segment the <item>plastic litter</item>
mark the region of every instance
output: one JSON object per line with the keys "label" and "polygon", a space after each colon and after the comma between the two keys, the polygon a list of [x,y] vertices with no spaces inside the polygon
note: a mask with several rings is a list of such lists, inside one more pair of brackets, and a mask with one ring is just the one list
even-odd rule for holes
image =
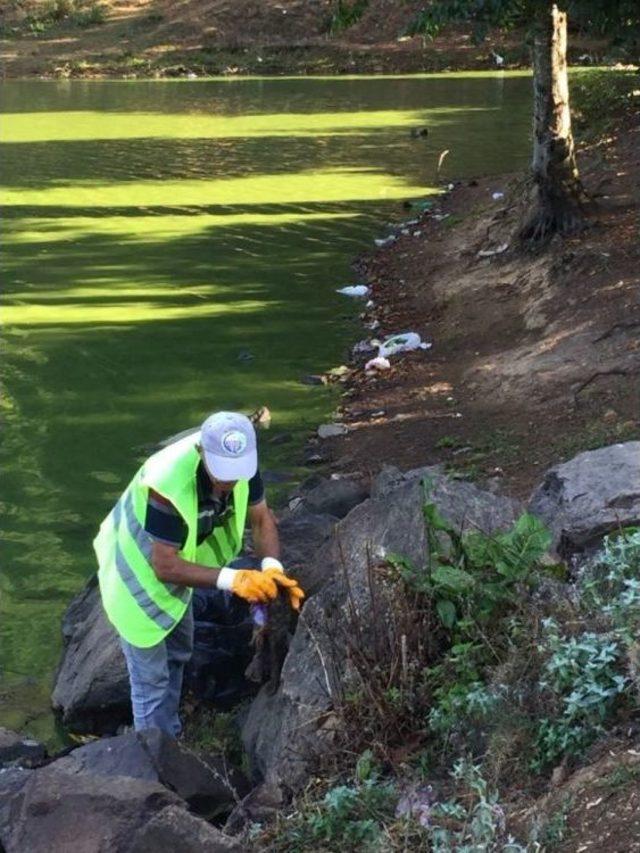
{"label": "plastic litter", "polygon": [[398,353],[420,349],[427,349],[431,348],[432,344],[423,342],[419,334],[411,332],[393,335],[387,338],[380,344],[378,352],[379,356],[386,359],[390,356]]}
{"label": "plastic litter", "polygon": [[376,371],[381,371],[390,369],[391,365],[388,359],[384,357],[378,356],[368,361],[365,365],[365,372]]}
{"label": "plastic litter", "polygon": [[422,235],[422,231],[421,230],[417,230],[413,232],[413,237],[418,237]]}
{"label": "plastic litter", "polygon": [[491,257],[496,255],[501,254],[507,250],[509,246],[508,242],[500,245],[494,249],[489,249],[481,250],[477,253],[479,257]]}
{"label": "plastic litter", "polygon": [[372,309],[374,306],[374,301],[372,300],[368,300],[365,306],[368,309]]}
{"label": "plastic litter", "polygon": [[369,287],[362,284],[346,286],[337,290],[336,292],[349,297],[362,298],[368,296],[370,291]]}
{"label": "plastic litter", "polygon": [[504,196],[504,192],[500,191],[496,191],[492,193],[492,199],[495,200],[499,200],[503,198]]}
{"label": "plastic litter", "polygon": [[390,235],[384,238],[375,238],[374,241],[375,245],[379,248],[382,248],[391,245],[396,242],[398,236],[394,235]]}
{"label": "plastic litter", "polygon": [[376,349],[376,345],[374,342],[367,340],[361,340],[355,344],[352,348],[352,352],[354,356],[370,352]]}

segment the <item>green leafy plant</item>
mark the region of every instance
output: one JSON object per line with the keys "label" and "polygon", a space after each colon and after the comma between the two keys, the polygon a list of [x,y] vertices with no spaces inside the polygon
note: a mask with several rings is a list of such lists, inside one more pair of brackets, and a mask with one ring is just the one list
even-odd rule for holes
{"label": "green leafy plant", "polygon": [[604,722],[611,712],[616,700],[625,689],[627,679],[621,672],[622,647],[617,637],[608,634],[584,633],[575,637],[565,637],[560,634],[555,620],[545,620],[545,637],[543,643],[543,651],[550,654],[543,667],[543,677],[539,685],[542,694],[550,697],[559,710],[557,715],[539,720],[535,756],[531,766],[537,771],[558,761],[566,754],[579,755],[602,733]]}

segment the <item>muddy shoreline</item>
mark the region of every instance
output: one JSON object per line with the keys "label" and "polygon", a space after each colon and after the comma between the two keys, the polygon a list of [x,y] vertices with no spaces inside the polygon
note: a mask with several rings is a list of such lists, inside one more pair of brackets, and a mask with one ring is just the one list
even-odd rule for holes
{"label": "muddy shoreline", "polygon": [[395,230],[396,240],[361,257],[354,263],[355,280],[369,284],[373,305],[362,312],[364,341],[413,330],[433,346],[393,357],[390,369],[368,374],[363,365],[375,352],[352,357],[335,420],[347,427],[345,434],[314,441],[334,474],[374,476],[386,463],[404,469],[441,462],[449,474],[521,498],[527,497],[542,471],[582,451],[640,437],[639,341],[640,313],[635,288],[638,259],[637,227],[640,169],[634,150],[640,141],[638,120],[624,124],[598,144],[584,145],[579,157],[583,179],[593,198],[589,228],[574,236],[554,239],[546,249],[520,247],[513,236],[529,202],[530,188],[524,175],[494,176],[456,184],[430,209],[418,214],[419,223]]}

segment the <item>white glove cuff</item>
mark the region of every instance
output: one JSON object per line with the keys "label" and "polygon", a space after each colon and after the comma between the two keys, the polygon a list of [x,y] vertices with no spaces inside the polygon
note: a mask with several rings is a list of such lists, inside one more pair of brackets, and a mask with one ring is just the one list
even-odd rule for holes
{"label": "white glove cuff", "polygon": [[264,571],[270,569],[276,569],[284,573],[284,568],[281,562],[277,559],[273,557],[264,557],[261,562],[261,570]]}
{"label": "white glove cuff", "polygon": [[236,574],[236,570],[228,567],[224,567],[219,570],[218,579],[217,577],[216,587],[221,590],[225,590],[229,591],[232,590],[234,578]]}

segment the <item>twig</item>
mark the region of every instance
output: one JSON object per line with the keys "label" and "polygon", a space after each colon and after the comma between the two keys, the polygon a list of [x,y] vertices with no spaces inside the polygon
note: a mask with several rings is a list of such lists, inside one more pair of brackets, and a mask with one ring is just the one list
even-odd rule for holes
{"label": "twig", "polygon": [[640,319],[635,321],[623,321],[615,324],[605,332],[593,340],[593,344],[606,339],[611,336],[618,329],[628,329],[640,326]]}
{"label": "twig", "polygon": [[593,374],[585,381],[578,386],[573,393],[574,406],[578,404],[578,394],[582,391],[598,378],[606,376],[627,376],[632,375],[633,371],[620,368],[615,368],[605,371],[598,371]]}

